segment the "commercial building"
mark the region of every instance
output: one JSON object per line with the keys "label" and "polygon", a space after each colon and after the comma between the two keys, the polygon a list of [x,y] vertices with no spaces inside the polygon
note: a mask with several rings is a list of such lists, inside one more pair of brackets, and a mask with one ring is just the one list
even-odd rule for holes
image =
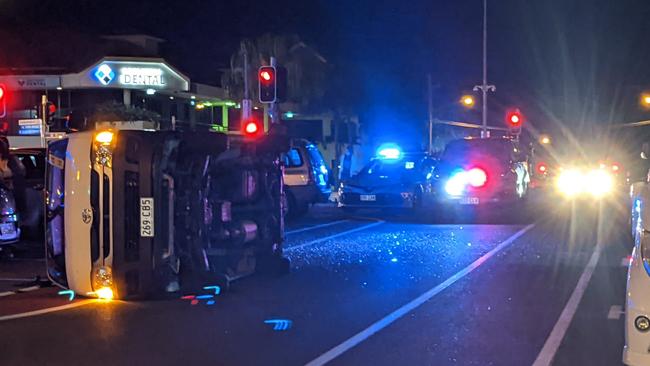
{"label": "commercial building", "polygon": [[[0,69],[0,86],[3,95],[0,101],[5,113],[0,113],[0,129],[24,146],[37,144],[43,128],[39,122],[42,118],[44,101],[50,102],[56,110],[52,119],[57,122],[51,129],[83,129],[94,128],[96,123],[109,123],[115,121],[131,121],[141,128],[229,130],[229,110],[237,104],[228,99],[225,90],[219,87],[192,82],[189,77],[161,58],[149,57],[121,57],[105,56],[76,70],[72,67],[68,68],[29,67]],[[139,42],[152,37],[146,36],[130,36],[129,40]]]}

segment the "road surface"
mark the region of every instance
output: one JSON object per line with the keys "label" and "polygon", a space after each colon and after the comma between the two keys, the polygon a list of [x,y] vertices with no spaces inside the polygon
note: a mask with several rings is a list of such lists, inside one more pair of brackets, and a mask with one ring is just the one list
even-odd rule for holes
{"label": "road surface", "polygon": [[567,207],[517,220],[499,219],[472,225],[462,220],[444,224],[430,219],[426,215],[382,217],[376,213],[343,214],[331,208],[316,208],[306,217],[289,224],[285,250],[292,263],[292,274],[280,277],[253,276],[236,282],[230,291],[215,294],[213,289],[172,300],[132,302],[73,299],[35,277],[44,275],[39,243],[31,243],[12,260],[0,260],[0,365],[195,365],[519,365],[620,365],[623,342],[623,306],[625,298],[626,259],[632,248],[624,221],[613,206],[602,210],[595,206],[573,210]]}

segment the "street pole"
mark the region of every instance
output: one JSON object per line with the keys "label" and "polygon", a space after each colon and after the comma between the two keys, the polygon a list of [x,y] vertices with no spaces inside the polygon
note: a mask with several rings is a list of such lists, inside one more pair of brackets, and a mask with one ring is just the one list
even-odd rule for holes
{"label": "street pole", "polygon": [[428,133],[429,131],[428,138],[428,153],[430,154],[432,153],[433,135],[433,99],[432,82],[432,78],[430,72],[427,76],[428,101]]}
{"label": "street pole", "polygon": [[[279,116],[279,112],[278,103],[276,100],[276,102],[270,104],[270,110],[271,124],[275,124],[280,122]],[[275,57],[270,57],[270,66],[275,67],[277,71],[277,62],[277,61]],[[277,72],[276,73],[276,84],[277,82]],[[276,91],[276,95],[277,97],[277,93]]]}
{"label": "street pole", "polygon": [[252,112],[252,102],[250,98],[249,81],[249,75],[248,52],[246,46],[243,41],[241,44],[241,49],[243,60],[243,68],[244,90],[244,96],[242,100],[242,121],[246,121],[251,118]]}
{"label": "street pole", "polygon": [[483,81],[482,85],[475,86],[473,90],[477,91],[480,90],[482,91],[482,125],[481,138],[489,138],[489,131],[487,128],[487,95],[488,91],[495,91],[496,87],[493,85],[488,85],[487,82],[487,0],[483,0]]}

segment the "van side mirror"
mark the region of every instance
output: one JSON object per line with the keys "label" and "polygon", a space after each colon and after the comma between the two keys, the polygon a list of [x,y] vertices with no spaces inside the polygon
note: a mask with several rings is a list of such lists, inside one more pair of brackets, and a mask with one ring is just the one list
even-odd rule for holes
{"label": "van side mirror", "polygon": [[640,156],[643,159],[649,159],[650,157],[650,143],[647,142],[642,144]]}

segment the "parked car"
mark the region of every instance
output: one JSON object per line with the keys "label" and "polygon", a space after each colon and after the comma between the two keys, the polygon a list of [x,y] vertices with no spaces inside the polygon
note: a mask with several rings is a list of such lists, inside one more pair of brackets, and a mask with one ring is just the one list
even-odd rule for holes
{"label": "parked car", "polygon": [[330,177],[330,172],[320,152],[315,144],[303,139],[291,140],[291,147],[283,156],[285,169],[284,170],[284,186],[285,184],[287,214],[291,216],[298,216],[307,212],[310,205],[319,202],[326,202],[331,192],[329,181]]}
{"label": "parked car", "polygon": [[342,208],[347,211],[353,211],[360,208],[403,209],[417,209],[422,207],[425,195],[430,189],[429,181],[435,162],[424,153],[403,153],[396,148],[385,154],[380,150],[377,157],[373,158],[358,174],[340,184],[339,191],[338,207]]}
{"label": "parked car", "polygon": [[5,247],[1,249],[6,249],[6,246],[19,242],[21,231],[18,225],[19,224],[15,201],[12,192],[4,186],[0,188],[0,247]]}

